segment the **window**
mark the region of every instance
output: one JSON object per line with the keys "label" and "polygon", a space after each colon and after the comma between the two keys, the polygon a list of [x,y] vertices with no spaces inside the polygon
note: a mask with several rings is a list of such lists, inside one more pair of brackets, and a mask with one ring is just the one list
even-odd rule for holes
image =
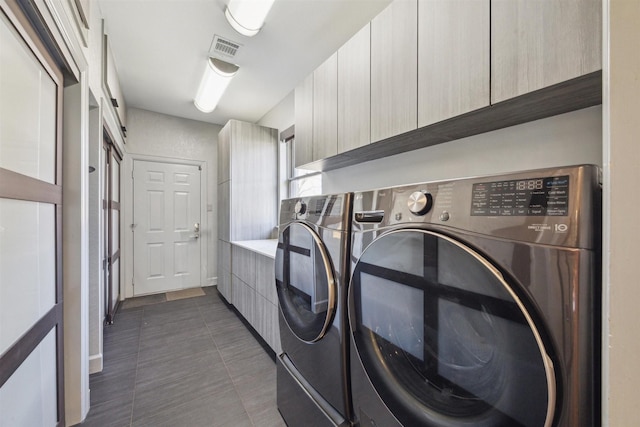
{"label": "window", "polygon": [[322,193],[322,172],[295,167],[295,140],[294,127],[292,126],[281,133],[280,139],[282,140],[280,160],[281,164],[280,168],[281,174],[286,179],[281,179],[281,184],[280,198],[283,199],[304,196],[318,195]]}

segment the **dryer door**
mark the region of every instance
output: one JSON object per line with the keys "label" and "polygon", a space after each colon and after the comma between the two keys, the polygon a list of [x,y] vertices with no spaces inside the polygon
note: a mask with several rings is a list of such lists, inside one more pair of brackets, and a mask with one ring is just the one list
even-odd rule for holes
{"label": "dryer door", "polygon": [[520,298],[497,269],[489,262],[469,247],[444,235],[424,230],[401,230],[382,235],[366,249],[354,267],[349,298],[352,335],[359,360],[376,392],[396,418],[405,426],[516,426],[537,427],[552,425],[556,400],[554,368],[540,334],[540,330]]}
{"label": "dryer door", "polygon": [[280,233],[275,262],[276,284],[280,308],[284,318],[291,331],[301,340],[307,342],[314,342],[322,338],[331,324],[336,304],[336,285],[333,270],[326,250],[317,234],[309,227],[301,223],[292,223],[284,228]]}

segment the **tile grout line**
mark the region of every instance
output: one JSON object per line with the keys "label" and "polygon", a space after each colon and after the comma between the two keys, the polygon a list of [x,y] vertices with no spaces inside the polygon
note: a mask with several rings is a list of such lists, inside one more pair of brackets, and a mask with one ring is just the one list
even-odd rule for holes
{"label": "tile grout line", "polygon": [[225,359],[223,355],[220,351],[219,347],[214,337],[208,324],[205,319],[200,306],[197,306],[198,310],[204,322],[210,337],[220,357],[233,386],[234,390],[240,401],[242,405],[243,409],[247,416],[252,426],[257,426],[254,422],[253,418],[247,409],[246,405],[244,400],[240,394],[235,381],[228,367]]}
{"label": "tile grout line", "polygon": [[[234,400],[242,411],[236,414],[245,421],[247,426],[256,426],[260,425],[261,410],[250,412],[249,408],[253,402],[252,393],[241,395],[240,391],[244,382],[239,380],[245,378],[243,364],[237,366],[243,371],[234,374],[236,367],[233,356],[230,352],[233,347],[225,343],[226,334],[224,328],[220,329],[218,320],[227,324],[225,320],[227,314],[231,314],[234,318],[238,315],[229,307],[224,305],[220,299],[214,294],[206,294],[206,296],[192,297],[192,303],[179,309],[181,314],[184,310],[193,312],[194,319],[198,319],[205,325],[203,337],[208,335],[210,342],[214,344],[210,351],[215,350],[220,361],[213,365],[216,369],[225,368],[219,374],[227,376],[225,381],[230,381],[225,394],[230,399]],[[135,358],[135,363],[133,379],[133,386],[130,397],[123,401],[131,405],[129,416],[123,413],[125,424],[130,427],[145,422],[146,417],[141,414],[134,424],[135,406],[141,397],[137,385],[137,378],[144,372],[141,366],[141,357],[144,353],[142,347],[143,327],[149,316],[154,314],[158,303],[142,305],[134,311],[139,311],[137,317],[137,325],[130,329],[137,333],[137,348],[135,342],[130,343],[128,350],[131,359]],[[215,340],[219,332],[223,334],[218,338],[222,341]],[[112,342],[111,344],[118,347],[119,342]],[[179,412],[181,408],[174,408]],[[125,419],[129,419],[129,423],[126,423]],[[188,411],[181,410],[186,414]],[[197,310],[194,314],[193,308]],[[222,366],[218,365],[221,361]],[[162,301],[165,303],[170,301]]]}
{"label": "tile grout line", "polygon": [[139,331],[138,336],[138,350],[136,356],[136,366],[134,378],[132,398],[132,402],[129,426],[133,426],[133,419],[135,403],[136,392],[139,360],[140,351],[142,338],[142,326],[144,321],[145,313],[145,308],[143,305],[142,310],[142,315],[138,327]]}

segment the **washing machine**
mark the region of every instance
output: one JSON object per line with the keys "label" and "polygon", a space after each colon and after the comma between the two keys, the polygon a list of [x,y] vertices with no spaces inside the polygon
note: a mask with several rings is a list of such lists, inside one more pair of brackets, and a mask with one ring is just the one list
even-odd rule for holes
{"label": "washing machine", "polygon": [[600,399],[599,374],[600,332],[599,226],[601,209],[599,169],[589,164],[509,174],[427,183],[354,193],[352,232],[352,273],[348,297],[351,355],[350,368],[354,417],[360,426],[507,427],[585,427],[598,425]]}
{"label": "washing machine", "polygon": [[282,352],[277,358],[277,406],[284,420],[290,427],[305,426],[350,426],[351,413],[348,368],[348,340],[346,306],[349,260],[349,247],[352,198],[350,193],[297,198],[282,201],[281,206],[278,243],[275,261],[275,277],[279,306],[279,322]]}

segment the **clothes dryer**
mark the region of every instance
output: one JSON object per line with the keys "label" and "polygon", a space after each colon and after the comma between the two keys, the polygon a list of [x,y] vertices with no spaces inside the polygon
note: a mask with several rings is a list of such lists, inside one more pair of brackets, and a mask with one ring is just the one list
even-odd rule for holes
{"label": "clothes dryer", "polygon": [[599,170],[594,166],[574,166],[502,175],[428,183],[355,193],[352,229],[352,274],[349,293],[349,317],[351,328],[351,374],[354,417],[361,426],[506,427],[584,427],[597,425],[599,401],[599,248],[600,195]]}
{"label": "clothes dryer", "polygon": [[351,194],[337,194],[282,200],[275,273],[279,307],[280,334],[283,353],[277,357],[277,405],[288,426],[350,426],[351,412],[348,373],[348,341],[346,309],[349,246],[352,199]]}

